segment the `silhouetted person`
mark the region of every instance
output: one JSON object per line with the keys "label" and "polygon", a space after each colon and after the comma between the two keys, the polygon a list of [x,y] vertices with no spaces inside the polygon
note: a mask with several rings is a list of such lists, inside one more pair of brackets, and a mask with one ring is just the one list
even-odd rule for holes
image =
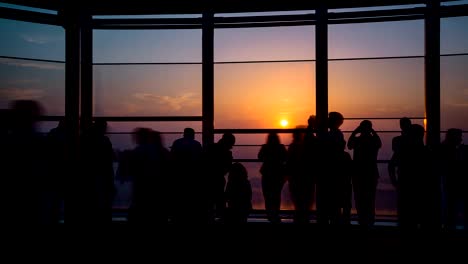
{"label": "silhouetted person", "polygon": [[137,145],[131,155],[131,166],[130,170],[133,177],[133,184],[132,201],[129,212],[129,222],[133,224],[164,224],[168,223],[168,209],[169,205],[168,196],[167,172],[169,159],[169,151],[163,147],[161,136],[159,132],[146,128],[136,128],[134,135],[134,139]]}
{"label": "silhouetted person", "polygon": [[349,154],[344,151],[346,143],[343,134],[339,128],[343,123],[344,119],[341,113],[337,112],[330,112],[328,118],[329,132],[325,135],[320,135],[322,159],[323,163],[317,184],[317,220],[319,224],[328,224],[335,225],[342,224],[346,225],[350,223],[351,201],[352,190],[350,170],[351,166],[351,158]]}
{"label": "silhouetted person", "polygon": [[5,141],[10,132],[10,119],[11,111],[8,109],[0,109],[0,135],[1,137],[0,142],[1,142]]}
{"label": "silhouetted person", "polygon": [[51,220],[56,223],[58,223],[61,217],[61,212],[65,196],[65,190],[66,186],[65,182],[68,175],[68,166],[67,137],[65,125],[65,120],[61,119],[56,127],[50,130],[47,136],[47,151],[48,153],[47,158],[48,172],[50,175],[50,180],[47,187],[50,191],[49,193],[51,216]]}
{"label": "silhouetted person", "polygon": [[400,151],[403,146],[408,144],[409,136],[411,128],[412,123],[410,119],[406,117],[402,117],[399,121],[401,131],[401,135],[397,136],[392,139],[392,149],[393,153],[390,161],[388,165],[389,175],[393,185],[396,186],[396,179],[399,173],[399,169],[396,164],[397,160],[398,160],[400,155]]}
{"label": "silhouetted person", "polygon": [[440,182],[435,171],[434,160],[431,152],[424,144],[423,140],[424,136],[424,129],[421,125],[413,124],[410,129],[407,140],[403,141],[394,162],[399,169],[399,174],[396,179],[395,170],[391,171],[393,177],[396,184],[398,197],[398,206],[399,226],[404,230],[420,228],[440,228]]}
{"label": "silhouetted person", "polygon": [[191,128],[185,128],[183,137],[174,141],[170,152],[171,156],[171,180],[172,203],[171,215],[173,223],[179,223],[183,222],[187,223],[202,222],[206,222],[208,217],[206,205],[206,195],[207,189],[206,182],[201,175],[202,163],[202,146],[195,138],[195,131]]}
{"label": "silhouetted person", "polygon": [[84,209],[86,213],[83,220],[87,223],[107,224],[112,222],[112,207],[114,198],[116,191],[114,184],[114,175],[113,162],[115,158],[111,142],[106,135],[107,127],[107,122],[103,120],[95,120],[88,130],[84,131],[81,137],[80,161],[82,166],[82,179],[84,188],[83,193]]}
{"label": "silhouetted person", "polygon": [[382,145],[380,137],[372,127],[372,123],[368,120],[364,120],[360,124],[352,133],[348,141],[347,147],[351,150],[353,150],[353,167],[352,182],[354,193],[354,197],[360,226],[369,227],[373,225],[375,221],[375,199],[379,173],[377,165],[377,160],[378,152]]}
{"label": "silhouetted person", "polygon": [[8,172],[6,167],[5,167],[8,156],[7,150],[9,138],[11,131],[11,126],[10,122],[11,118],[11,113],[10,109],[0,109],[0,163],[0,171],[2,175],[7,175]]}
{"label": "silhouetted person", "polygon": [[309,217],[315,200],[316,186],[317,182],[317,178],[320,173],[321,167],[322,166],[320,158],[321,154],[320,145],[319,139],[317,135],[317,126],[316,119],[315,115],[311,115],[308,119],[308,125],[304,137],[304,155],[303,159],[306,176],[304,184],[305,187],[302,189],[304,200],[304,205],[303,209],[308,211],[304,211],[305,215],[299,213],[298,217],[299,222],[309,221]]}
{"label": "silhouetted person", "polygon": [[10,112],[11,116],[8,135],[4,142],[2,166],[2,186],[4,186],[1,192],[3,205],[2,212],[2,221],[11,224],[41,224],[48,223],[46,215],[46,193],[45,184],[47,177],[45,161],[46,151],[45,138],[36,131],[36,122],[41,114],[41,107],[38,102],[31,100],[18,100],[11,103]]}
{"label": "silhouetted person", "polygon": [[266,144],[263,144],[258,154],[258,158],[262,163],[260,171],[261,175],[262,189],[268,221],[272,223],[281,223],[280,213],[281,197],[282,189],[286,181],[285,168],[285,164],[287,157],[287,152],[286,147],[282,144],[280,142],[279,136],[275,133],[269,133],[268,135]]}
{"label": "silhouetted person", "polygon": [[293,219],[295,223],[309,223],[309,214],[312,204],[313,184],[311,180],[311,176],[307,169],[308,164],[306,160],[305,144],[304,139],[304,132],[300,130],[293,131],[293,139],[288,148],[288,155],[286,165],[287,165],[288,183],[291,196],[294,207],[294,217]]}
{"label": "silhouetted person", "polygon": [[214,221],[216,216],[221,221],[223,221],[226,206],[225,193],[225,189],[226,181],[225,176],[229,171],[232,164],[233,158],[231,149],[235,143],[235,136],[231,133],[225,133],[219,141],[209,146],[206,151],[205,156],[205,170],[208,182],[207,185],[209,189],[208,192],[208,207],[210,220]]}
{"label": "silhouetted person", "polygon": [[441,163],[441,170],[444,181],[444,189],[446,200],[446,220],[445,222],[447,229],[454,230],[458,224],[462,224],[464,229],[468,229],[468,150],[466,146],[462,144],[462,137],[463,133],[461,129],[453,128],[449,128],[446,134],[445,140],[442,142],[439,155]]}
{"label": "silhouetted person", "polygon": [[250,182],[248,178],[248,174],[246,168],[240,163],[234,163],[231,167],[230,171],[228,175],[228,179],[225,194],[227,203],[226,216],[226,223],[246,223],[249,215],[252,209],[252,188]]}

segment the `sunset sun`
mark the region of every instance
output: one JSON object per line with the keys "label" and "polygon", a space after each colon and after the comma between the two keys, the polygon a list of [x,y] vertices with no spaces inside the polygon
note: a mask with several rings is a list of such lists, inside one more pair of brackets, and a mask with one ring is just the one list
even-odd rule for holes
{"label": "sunset sun", "polygon": [[280,125],[283,127],[287,127],[289,122],[287,121],[289,120],[283,119],[280,121]]}

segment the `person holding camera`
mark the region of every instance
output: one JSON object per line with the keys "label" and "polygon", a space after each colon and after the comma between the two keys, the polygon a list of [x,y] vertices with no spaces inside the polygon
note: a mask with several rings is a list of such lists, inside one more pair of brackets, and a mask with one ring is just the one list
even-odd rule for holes
{"label": "person holding camera", "polygon": [[348,141],[348,149],[353,150],[353,154],[354,172],[352,178],[352,182],[356,207],[358,215],[359,224],[364,227],[368,227],[373,226],[375,219],[375,201],[376,191],[379,175],[377,164],[377,160],[378,152],[382,145],[380,137],[372,127],[372,122],[368,120],[363,120],[357,128],[352,133]]}

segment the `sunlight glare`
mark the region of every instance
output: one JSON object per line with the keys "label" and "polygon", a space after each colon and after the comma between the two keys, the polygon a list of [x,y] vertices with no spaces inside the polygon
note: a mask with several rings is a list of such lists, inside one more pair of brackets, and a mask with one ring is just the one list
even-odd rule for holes
{"label": "sunlight glare", "polygon": [[284,119],[280,121],[280,125],[283,127],[287,127],[288,125],[288,121]]}

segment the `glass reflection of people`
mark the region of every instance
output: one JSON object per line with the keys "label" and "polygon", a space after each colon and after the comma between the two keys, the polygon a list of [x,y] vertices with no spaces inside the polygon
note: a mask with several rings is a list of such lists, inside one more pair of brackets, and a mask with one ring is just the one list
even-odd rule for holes
{"label": "glass reflection of people", "polygon": [[353,150],[353,169],[354,167],[352,182],[354,193],[354,197],[360,226],[369,227],[373,225],[375,221],[375,201],[376,191],[379,175],[377,164],[377,158],[378,152],[382,145],[381,139],[372,127],[372,123],[368,120],[364,120],[360,124],[352,133],[348,141],[347,147],[351,150]]}
{"label": "glass reflection of people", "polygon": [[285,164],[287,157],[287,151],[285,146],[281,143],[277,133],[269,133],[268,135],[266,144],[263,144],[258,154],[258,158],[262,163],[260,171],[261,175],[262,189],[268,221],[272,223],[276,224],[281,222],[280,211],[282,189],[286,181],[285,170]]}

